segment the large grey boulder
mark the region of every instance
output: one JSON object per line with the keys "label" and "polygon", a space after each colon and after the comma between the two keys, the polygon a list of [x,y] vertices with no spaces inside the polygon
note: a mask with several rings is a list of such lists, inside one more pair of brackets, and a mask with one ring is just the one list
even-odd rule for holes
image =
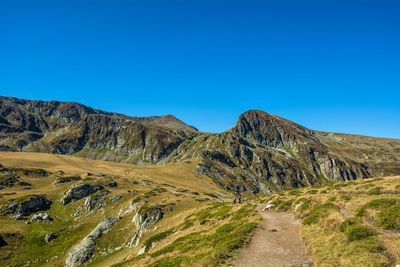
{"label": "large grey boulder", "polygon": [[87,184],[77,184],[72,186],[71,186],[68,191],[64,194],[64,196],[61,200],[61,204],[65,205],[69,203],[83,198],[104,188],[100,185],[96,185],[94,186]]}
{"label": "large grey boulder", "polygon": [[66,260],[66,265],[64,266],[71,267],[75,267],[80,265],[90,259],[94,252],[96,245],[95,241],[105,233],[109,231],[112,225],[116,222],[117,218],[106,218],[105,220],[98,224],[96,228],[91,231],[89,235],[84,238],[78,245],[74,247],[73,251],[69,254]]}

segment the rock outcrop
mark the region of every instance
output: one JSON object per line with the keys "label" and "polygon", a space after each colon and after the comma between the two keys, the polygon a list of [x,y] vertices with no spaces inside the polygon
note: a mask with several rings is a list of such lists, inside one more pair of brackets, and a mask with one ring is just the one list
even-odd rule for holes
{"label": "rock outcrop", "polygon": [[113,224],[116,222],[117,218],[106,218],[105,220],[98,224],[96,228],[91,231],[89,235],[84,238],[78,245],[74,247],[72,251],[68,256],[64,265],[68,267],[73,267],[78,266],[90,259],[94,252],[96,245],[96,240],[101,237],[104,233],[108,232]]}
{"label": "rock outcrop", "polygon": [[97,192],[91,196],[87,197],[85,201],[85,207],[87,211],[90,211],[94,209],[99,209],[105,207],[107,203],[106,194],[107,196],[110,192],[107,190],[102,190]]}
{"label": "rock outcrop", "polygon": [[32,213],[34,212],[41,211],[49,209],[52,202],[52,201],[48,199],[45,195],[35,195],[25,199],[20,199],[16,202],[10,202],[2,212],[4,214],[10,214],[17,213],[16,217],[14,218],[19,219],[23,217],[21,216],[28,216]]}
{"label": "rock outcrop", "polygon": [[140,207],[138,212],[134,216],[132,221],[135,223],[136,229],[130,243],[130,246],[134,246],[133,245],[137,246],[144,232],[152,225],[163,218],[164,213],[163,212],[157,205],[150,207],[144,205]]}
{"label": "rock outcrop", "polygon": [[66,205],[69,203],[83,198],[87,196],[100,190],[105,189],[100,185],[95,185],[93,186],[89,184],[78,184],[71,186],[67,192],[65,192],[64,196],[61,200],[62,205]]}

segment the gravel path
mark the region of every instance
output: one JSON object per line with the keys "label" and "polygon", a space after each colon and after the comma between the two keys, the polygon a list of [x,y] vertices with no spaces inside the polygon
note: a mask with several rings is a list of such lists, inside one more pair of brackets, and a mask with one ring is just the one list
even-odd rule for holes
{"label": "gravel path", "polygon": [[311,266],[312,264],[309,257],[306,253],[306,249],[301,239],[299,231],[300,229],[299,222],[294,218],[293,214],[285,213],[280,213],[272,211],[262,211],[263,205],[258,205],[258,210],[264,221],[263,225],[259,227],[256,233],[246,248],[242,252],[241,256],[233,266],[286,266]]}

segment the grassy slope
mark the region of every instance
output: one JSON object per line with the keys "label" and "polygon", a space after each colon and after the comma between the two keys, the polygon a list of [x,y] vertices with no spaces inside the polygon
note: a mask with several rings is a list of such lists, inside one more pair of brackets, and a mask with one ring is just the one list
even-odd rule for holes
{"label": "grassy slope", "polygon": [[302,221],[302,235],[316,264],[320,266],[390,266],[400,261],[400,203],[400,187],[400,176],[370,179],[331,184],[322,187],[306,188],[284,192],[280,192],[267,197],[260,197],[258,201],[272,201],[276,206],[277,210],[294,212]]}
{"label": "grassy slope", "polygon": [[[0,204],[5,204],[8,200],[34,194],[46,194],[53,202],[51,209],[47,211],[55,220],[49,223],[35,223],[27,225],[24,221],[15,221],[8,216],[0,216],[0,233],[11,246],[0,247],[0,259],[3,265],[20,266],[29,261],[38,266],[61,266],[65,261],[68,251],[93,229],[105,217],[122,217],[112,228],[111,232],[98,239],[94,255],[84,266],[108,266],[115,264],[126,266],[145,266],[149,265],[158,266],[170,262],[183,265],[190,265],[194,263],[208,265],[219,265],[227,262],[247,240],[259,222],[260,219],[251,205],[233,206],[229,201],[231,196],[215,185],[209,178],[194,173],[195,164],[181,163],[144,167],[127,164],[84,159],[71,156],[36,153],[14,153],[0,152],[0,163],[7,167],[40,168],[53,173],[47,178],[33,178],[21,177],[21,180],[32,184],[31,189],[27,190],[20,186],[0,190]],[[62,207],[58,200],[72,184],[82,182],[104,184],[112,179],[118,182],[118,188],[106,188],[111,191],[110,195],[122,195],[122,199],[116,203],[109,201],[106,208],[83,214],[77,218],[73,217],[74,211],[84,204],[85,198]],[[131,240],[136,226],[132,221],[135,212],[128,209],[133,199],[138,198],[150,206],[155,204],[166,207],[164,218],[150,227],[143,235],[138,247],[123,247]],[[84,180],[54,185],[53,182],[60,176],[54,173],[63,170],[66,176],[80,175]],[[58,237],[47,244],[42,240],[48,232],[54,232]],[[139,257],[135,257],[144,244],[149,244],[147,253]],[[88,172],[96,174],[86,178],[81,174]],[[219,192],[228,195],[226,200],[220,196]],[[106,174],[108,177],[100,177],[99,173]],[[157,185],[161,190],[152,190]]]}

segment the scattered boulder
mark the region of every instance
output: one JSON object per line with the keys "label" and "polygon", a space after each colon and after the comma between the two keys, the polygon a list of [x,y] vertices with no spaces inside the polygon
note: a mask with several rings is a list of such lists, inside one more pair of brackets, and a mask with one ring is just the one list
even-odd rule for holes
{"label": "scattered boulder", "polygon": [[46,235],[44,239],[45,242],[48,243],[52,240],[58,237],[52,232],[51,232],[47,234]]}
{"label": "scattered boulder", "polygon": [[105,189],[101,185],[97,185],[93,186],[88,184],[78,184],[70,187],[70,189],[63,195],[65,195],[61,200],[61,204],[65,205],[69,203],[83,198],[102,189]]}
{"label": "scattered boulder", "polygon": [[56,173],[59,175],[64,175],[65,173],[61,170]]}
{"label": "scattered boulder", "polygon": [[95,241],[105,233],[109,231],[112,225],[116,222],[117,218],[106,218],[105,220],[98,224],[96,228],[78,244],[68,256],[65,263],[67,267],[73,267],[78,266],[90,259],[94,252],[96,245]]}
{"label": "scattered boulder", "polygon": [[37,213],[39,214],[34,214],[31,219],[30,221],[31,223],[36,222],[47,223],[53,220],[53,218],[52,218],[46,213]]}

